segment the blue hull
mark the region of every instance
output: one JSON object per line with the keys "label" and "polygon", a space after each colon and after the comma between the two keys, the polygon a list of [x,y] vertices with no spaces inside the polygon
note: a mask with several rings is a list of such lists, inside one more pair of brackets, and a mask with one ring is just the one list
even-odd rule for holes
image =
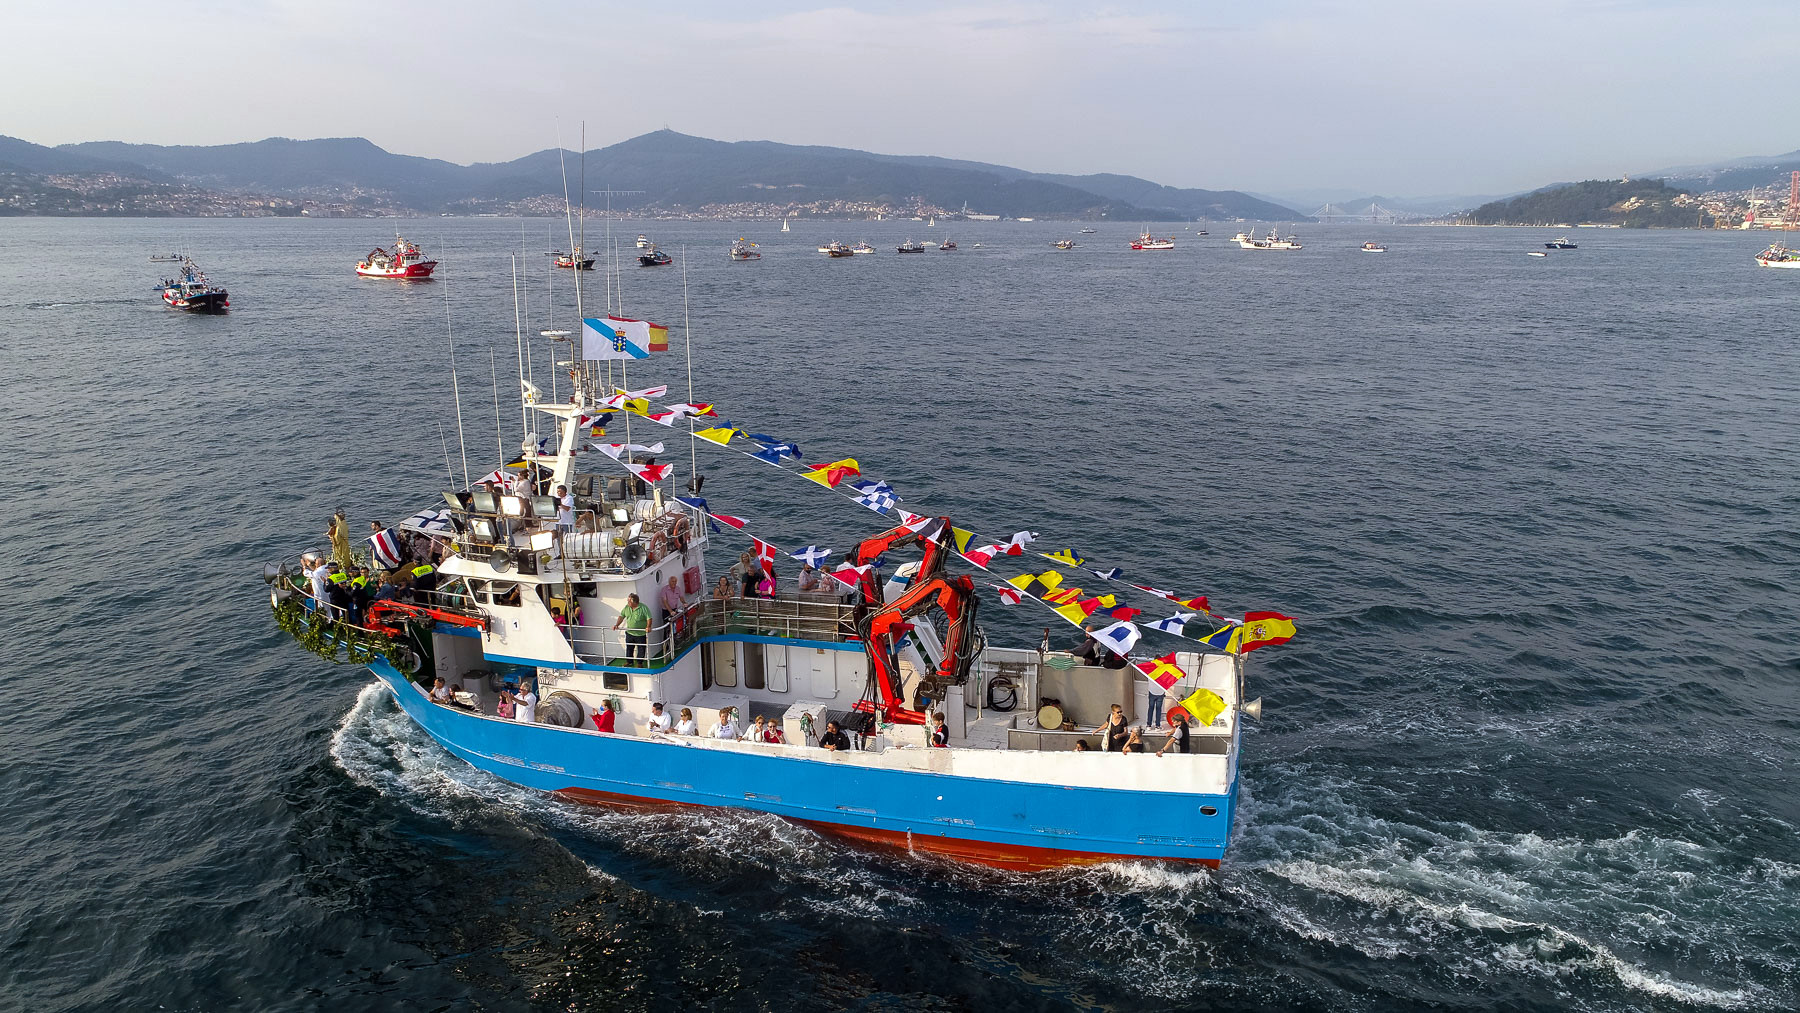
{"label": "blue hull", "polygon": [[[1235,812],[1236,776],[1225,793],[1212,795],[1035,784],[919,771],[871,768],[793,749],[767,753],[686,748],[643,738],[608,735],[517,723],[431,703],[422,690],[379,659],[370,666],[388,687],[403,710],[439,743],[472,765],[514,783],[580,800],[603,803],[726,806],[770,813],[854,838],[1009,868],[1030,869],[1125,859],[1159,859],[1218,864],[1223,857]],[[1157,763],[1157,758],[1095,755],[1094,763]]]}

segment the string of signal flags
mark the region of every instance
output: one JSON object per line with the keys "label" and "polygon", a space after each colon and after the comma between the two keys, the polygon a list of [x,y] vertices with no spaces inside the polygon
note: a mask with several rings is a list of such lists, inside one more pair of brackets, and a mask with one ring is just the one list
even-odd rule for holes
{"label": "string of signal flags", "polygon": [[[1127,581],[1120,567],[1098,568],[1072,548],[1033,554],[1056,565],[987,584],[1007,606],[1029,598],[1079,629],[1104,618],[1112,623],[1089,634],[1112,653],[1126,658],[1148,628],[1234,655],[1288,642],[1297,633],[1293,618],[1274,611],[1248,611],[1240,621],[1213,611],[1205,595],[1187,597],[1150,585]],[[843,458],[820,464],[805,464],[796,442],[748,430],[722,417],[712,403],[670,403],[652,412],[651,403],[667,394],[667,385],[634,390],[621,388],[599,402],[600,409],[625,412],[671,429],[688,419],[690,437],[746,456],[817,485],[927,537],[937,537],[942,520],[903,509],[901,496],[888,482],[865,477],[856,458]],[[974,532],[951,525],[952,545],[960,559],[989,574],[992,562],[1003,557],[1025,557],[1027,546],[1039,541],[1037,532],[1019,531],[1002,542],[979,544]],[[662,454],[663,444],[588,443],[587,448],[600,452],[646,483],[668,478],[672,465],[634,463],[632,454]],[[1177,606],[1171,616],[1143,621],[1144,610],[1120,603],[1113,593],[1089,594],[1070,579],[1086,580],[1085,574],[1153,596]],[[861,569],[846,563],[833,570],[824,568],[832,552],[812,545],[798,553],[783,553],[771,543],[746,533],[767,569],[779,553],[813,566],[851,587]],[[601,358],[622,343],[638,351],[611,320],[584,320],[585,346],[602,350]],[[742,532],[748,520],[711,511],[700,497],[681,497],[717,522]],[[577,427],[601,436],[606,418],[598,413],[577,418]],[[1189,635],[1185,629],[1202,616],[1224,625],[1203,636]]]}

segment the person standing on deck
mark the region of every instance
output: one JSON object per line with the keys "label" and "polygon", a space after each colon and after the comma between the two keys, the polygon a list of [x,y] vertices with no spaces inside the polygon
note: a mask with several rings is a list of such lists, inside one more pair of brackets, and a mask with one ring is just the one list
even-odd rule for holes
{"label": "person standing on deck", "polygon": [[1190,739],[1191,731],[1187,717],[1188,713],[1185,708],[1179,708],[1169,716],[1177,723],[1169,734],[1162,747],[1155,754],[1160,757],[1174,744],[1178,753],[1185,754],[1190,753]]}
{"label": "person standing on deck", "polygon": [[344,512],[340,509],[334,513],[328,521],[328,526],[325,534],[331,544],[334,561],[347,571],[355,564],[350,545],[348,532],[349,528]]}
{"label": "person standing on deck", "polygon": [[667,583],[660,592],[659,603],[662,609],[669,642],[669,648],[672,653],[677,638],[681,632],[680,626],[685,607],[685,601],[679,583],[679,577],[670,576]]}
{"label": "person standing on deck", "polygon": [[560,531],[566,533],[575,531],[575,500],[564,485],[558,485],[556,489],[557,505],[557,526]]}
{"label": "person standing on deck", "polygon": [[617,630],[623,625],[625,629],[626,660],[636,659],[647,661],[647,635],[650,624],[650,614],[648,609],[640,603],[638,596],[635,592],[628,595],[626,606],[622,609],[613,629]]}
{"label": "person standing on deck", "polygon": [[535,724],[536,720],[536,707],[538,703],[538,697],[528,684],[521,682],[520,691],[511,695],[515,706],[515,720],[522,723]]}

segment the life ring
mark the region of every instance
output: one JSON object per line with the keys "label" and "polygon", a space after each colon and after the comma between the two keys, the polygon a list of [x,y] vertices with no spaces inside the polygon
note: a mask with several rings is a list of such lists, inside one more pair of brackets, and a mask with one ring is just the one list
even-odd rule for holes
{"label": "life ring", "polygon": [[1176,726],[1175,718],[1178,713],[1187,715],[1189,727],[1192,727],[1198,723],[1196,718],[1191,714],[1182,705],[1178,704],[1166,711],[1165,718],[1166,724],[1172,728]]}

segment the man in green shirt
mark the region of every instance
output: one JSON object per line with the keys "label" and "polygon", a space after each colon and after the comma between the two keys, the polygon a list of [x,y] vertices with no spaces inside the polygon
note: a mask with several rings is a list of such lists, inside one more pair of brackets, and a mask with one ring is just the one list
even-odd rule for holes
{"label": "man in green shirt", "polygon": [[651,617],[648,608],[641,603],[637,594],[633,593],[628,595],[627,602],[615,623],[613,629],[625,628],[626,658],[629,660],[634,658],[647,661],[647,633],[650,626]]}

